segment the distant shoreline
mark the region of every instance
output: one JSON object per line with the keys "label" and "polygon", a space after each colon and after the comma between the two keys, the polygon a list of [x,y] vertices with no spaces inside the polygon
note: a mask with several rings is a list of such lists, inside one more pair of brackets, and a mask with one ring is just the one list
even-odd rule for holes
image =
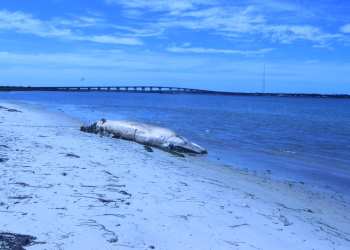
{"label": "distant shoreline", "polygon": [[307,93],[283,93],[268,92],[264,93],[260,92],[234,92],[218,91],[198,89],[188,88],[171,87],[155,86],[54,86],[50,87],[46,86],[35,87],[13,86],[0,86],[0,92],[45,92],[102,92],[125,93],[147,93],[170,94],[189,94],[212,95],[235,96],[263,96],[286,97],[295,97],[318,98],[329,98],[346,99],[350,98],[350,94],[329,94]]}

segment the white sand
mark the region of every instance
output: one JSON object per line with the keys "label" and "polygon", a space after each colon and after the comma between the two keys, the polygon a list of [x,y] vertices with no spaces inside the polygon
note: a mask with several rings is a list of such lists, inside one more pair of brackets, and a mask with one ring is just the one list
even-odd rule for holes
{"label": "white sand", "polygon": [[37,244],[26,249],[82,249],[87,250],[116,249],[246,249],[318,249],[350,249],[350,204],[342,195],[315,189],[305,184],[271,180],[268,176],[261,177],[229,167],[209,164],[199,157],[179,158],[158,150],[148,152],[140,145],[131,142],[113,139],[79,132],[79,123],[64,117],[11,104],[0,105],[20,109],[22,113],[0,110],[0,158],[9,159],[0,163],[0,231],[33,235],[43,244]]}

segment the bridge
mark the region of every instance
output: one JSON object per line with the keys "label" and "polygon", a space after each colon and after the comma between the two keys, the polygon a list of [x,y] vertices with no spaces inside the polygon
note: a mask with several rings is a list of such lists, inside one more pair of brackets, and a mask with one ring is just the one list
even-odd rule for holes
{"label": "bridge", "polygon": [[327,98],[350,98],[350,95],[346,94],[329,94],[307,93],[276,93],[254,92],[235,92],[215,91],[199,89],[188,88],[174,87],[152,86],[52,86],[48,87],[38,86],[34,87],[30,86],[0,86],[0,92],[19,91],[43,91],[80,92],[109,92],[144,93],[149,93],[172,94],[196,94],[217,95],[240,96],[266,96],[289,97],[304,97]]}
{"label": "bridge", "polygon": [[92,91],[107,92],[120,92],[143,93],[169,93],[173,94],[178,93],[204,94],[216,93],[215,91],[187,88],[173,87],[151,86],[75,86],[45,87],[35,87],[27,86],[29,87],[19,86],[0,86],[0,91],[52,91],[75,92],[88,92]]}

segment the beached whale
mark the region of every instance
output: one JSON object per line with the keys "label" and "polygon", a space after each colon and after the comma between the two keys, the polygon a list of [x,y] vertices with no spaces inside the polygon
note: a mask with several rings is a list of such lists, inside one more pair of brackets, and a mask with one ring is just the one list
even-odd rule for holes
{"label": "beached whale", "polygon": [[109,135],[115,138],[119,138],[134,141],[141,144],[148,146],[156,147],[164,150],[169,152],[180,153],[207,154],[207,150],[183,137],[178,135],[173,131],[169,129],[147,124],[128,121],[112,121],[103,119],[89,126],[82,126],[80,131],[105,135]]}

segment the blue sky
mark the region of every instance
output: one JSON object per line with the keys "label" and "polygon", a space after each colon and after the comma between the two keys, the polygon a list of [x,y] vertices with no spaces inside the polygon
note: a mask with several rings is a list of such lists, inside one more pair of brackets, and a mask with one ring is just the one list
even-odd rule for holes
{"label": "blue sky", "polygon": [[345,0],[285,0],[281,1],[273,0],[172,0],[41,0],[0,0],[0,83],[16,85],[61,85],[65,84],[84,85],[135,85],[146,84],[179,86],[234,91],[258,91],[262,90],[263,69],[266,64],[267,91],[280,92],[350,93],[350,14],[350,2]]}

